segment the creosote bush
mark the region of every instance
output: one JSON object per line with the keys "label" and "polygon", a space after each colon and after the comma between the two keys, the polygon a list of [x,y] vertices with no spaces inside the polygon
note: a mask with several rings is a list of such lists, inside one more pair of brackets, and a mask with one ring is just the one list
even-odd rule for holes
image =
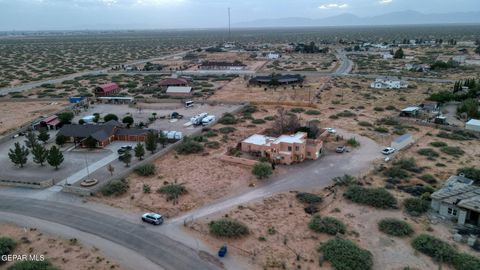
{"label": "creosote bush", "polygon": [[134,171],[138,174],[142,176],[150,176],[155,174],[156,170],[155,165],[151,163],[146,164],[142,165],[136,167]]}
{"label": "creosote bush", "polygon": [[178,199],[178,197],[186,193],[187,191],[183,184],[177,184],[171,183],[157,189],[157,193],[165,194],[167,197],[167,201],[174,200]]}
{"label": "creosote bush", "polygon": [[395,197],[384,188],[367,188],[356,185],[352,186],[349,186],[344,194],[346,198],[354,202],[371,206],[378,208],[388,209],[389,208],[396,208],[397,201]]}
{"label": "creosote bush", "polygon": [[311,219],[308,225],[310,229],[318,233],[326,233],[332,235],[336,235],[337,233],[344,234],[346,230],[346,228],[345,224],[341,221],[335,218],[331,217],[322,217],[319,215],[314,215]]}
{"label": "creosote bush", "polygon": [[109,182],[104,186],[101,188],[100,192],[105,196],[119,196],[127,192],[129,188],[128,181],[125,179],[122,179],[118,180],[114,180]]}
{"label": "creosote bush", "polygon": [[184,139],[181,144],[178,145],[176,149],[177,153],[186,155],[196,153],[202,152],[204,148],[203,145],[196,141],[192,139],[188,138],[184,138]]}
{"label": "creosote bush", "polygon": [[412,235],[413,231],[412,227],[406,222],[395,218],[385,218],[381,220],[380,220],[378,224],[379,230],[387,234],[400,237]]}
{"label": "creosote bush", "polygon": [[238,221],[227,218],[223,218],[221,219],[212,221],[208,224],[210,233],[216,236],[234,238],[243,236],[249,234],[249,230],[247,226],[242,223],[238,222]]}
{"label": "creosote bush", "polygon": [[428,211],[430,207],[430,202],[427,200],[420,198],[409,198],[404,201],[404,206],[407,213],[413,216],[419,216],[424,213]]}
{"label": "creosote bush", "polygon": [[317,250],[323,253],[324,259],[330,262],[335,270],[368,270],[372,269],[373,265],[372,254],[367,250],[365,250],[359,247],[352,241],[340,238],[337,237],[328,241],[320,246]]}
{"label": "creosote bush", "polygon": [[300,192],[296,194],[296,197],[300,202],[310,204],[318,204],[322,202],[322,197],[318,195],[310,193],[304,192]]}

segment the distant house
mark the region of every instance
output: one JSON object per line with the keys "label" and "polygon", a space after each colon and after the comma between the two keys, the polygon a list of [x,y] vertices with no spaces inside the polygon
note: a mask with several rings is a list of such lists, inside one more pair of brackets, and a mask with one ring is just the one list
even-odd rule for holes
{"label": "distant house", "polygon": [[392,59],[395,57],[390,53],[384,53],[382,56],[384,60]]}
{"label": "distant house", "polygon": [[259,85],[263,84],[268,85],[272,85],[276,83],[283,85],[301,83],[303,83],[304,79],[304,77],[300,75],[277,75],[271,76],[257,76],[251,79],[250,79],[249,83],[251,84],[255,84]]}
{"label": "distant house", "polygon": [[408,83],[404,81],[394,78],[384,77],[379,78],[375,79],[375,81],[371,83],[370,87],[372,88],[379,89],[393,89],[408,88]]}
{"label": "distant house", "polygon": [[192,87],[186,86],[169,86],[166,91],[166,94],[170,96],[185,97],[193,96],[192,95]]}
{"label": "distant house", "polygon": [[419,107],[414,106],[410,107],[407,107],[401,110],[400,112],[400,116],[403,117],[416,117],[420,111],[421,108]]}
{"label": "distant house", "polygon": [[480,132],[480,120],[474,119],[472,119],[465,123],[465,129],[469,130],[474,131]]}
{"label": "distant house", "polygon": [[179,86],[186,86],[188,85],[188,81],[186,79],[180,78],[168,78],[160,81],[158,85],[161,87]]}
{"label": "distant house", "polygon": [[428,101],[426,101],[421,104],[420,103],[420,108],[425,111],[430,112],[437,112],[439,110],[439,106],[438,102]]}
{"label": "distant house", "polygon": [[431,202],[431,206],[434,211],[444,217],[450,219],[454,219],[458,224],[462,225],[469,224],[478,227],[480,226],[480,187],[473,185],[474,180],[467,178],[463,175],[459,175],[457,176],[451,176],[445,183],[442,188],[431,195],[432,200]]}
{"label": "distant house", "polygon": [[98,97],[111,96],[119,93],[120,92],[120,88],[118,84],[116,83],[107,83],[109,84],[105,84],[97,86],[94,90],[94,93],[96,97]]}
{"label": "distant house", "polygon": [[276,53],[270,52],[269,54],[268,52],[267,59],[274,60],[278,59],[282,56],[278,53]]}
{"label": "distant house", "polygon": [[230,62],[220,61],[204,61],[206,62],[202,62],[199,68],[203,70],[244,70],[246,67],[246,65],[239,61]]}
{"label": "distant house", "polygon": [[319,158],[322,152],[323,145],[323,141],[319,139],[307,139],[307,133],[299,132],[293,135],[282,135],[278,138],[270,137],[264,135],[256,134],[252,135],[241,142],[241,150],[245,152],[258,154],[259,156],[271,158],[274,162],[282,164],[290,164],[303,161],[307,159],[315,160]]}
{"label": "distant house", "polygon": [[44,128],[48,130],[56,130],[60,125],[60,120],[59,120],[57,115],[53,115],[43,119],[39,122],[33,125],[34,129],[40,129]]}
{"label": "distant house", "polygon": [[125,128],[122,124],[112,119],[111,121],[99,124],[84,124],[86,125],[69,124],[65,125],[59,130],[57,135],[62,135],[68,138],[72,143],[79,144],[83,147],[85,147],[85,140],[90,137],[96,141],[96,146],[102,148],[114,141],[126,141],[141,142],[145,140],[149,130],[145,129],[131,128]]}
{"label": "distant house", "polygon": [[414,143],[414,140],[412,135],[410,134],[405,134],[398,137],[394,140],[392,141],[391,146],[393,148],[400,150]]}

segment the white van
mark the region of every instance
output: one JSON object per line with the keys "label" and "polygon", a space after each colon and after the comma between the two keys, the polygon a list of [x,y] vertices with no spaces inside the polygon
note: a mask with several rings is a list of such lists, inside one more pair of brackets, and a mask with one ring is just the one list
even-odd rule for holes
{"label": "white van", "polygon": [[215,117],[214,115],[210,115],[206,116],[206,117],[202,119],[202,125],[205,126],[209,125],[214,122],[216,118]]}

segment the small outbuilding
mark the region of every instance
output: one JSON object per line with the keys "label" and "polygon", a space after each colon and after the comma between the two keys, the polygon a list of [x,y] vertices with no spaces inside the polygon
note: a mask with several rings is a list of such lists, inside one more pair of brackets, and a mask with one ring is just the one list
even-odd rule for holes
{"label": "small outbuilding", "polygon": [[94,90],[94,93],[96,97],[100,97],[111,96],[120,92],[120,88],[118,84],[116,83],[109,83],[101,85],[97,86]]}
{"label": "small outbuilding", "polygon": [[416,117],[418,114],[420,110],[420,107],[416,107],[411,106],[413,107],[408,107],[401,110],[400,115],[402,117]]}
{"label": "small outbuilding", "polygon": [[186,86],[188,85],[188,81],[186,79],[182,78],[166,78],[168,79],[164,79],[159,82],[159,86],[162,87],[179,86]]}
{"label": "small outbuilding", "polygon": [[414,140],[412,135],[410,134],[405,134],[403,135],[398,137],[391,143],[391,147],[397,149],[395,150],[400,150],[414,143]]}
{"label": "small outbuilding", "polygon": [[192,95],[192,87],[186,86],[171,86],[167,88],[166,93],[167,95],[171,96],[188,97]]}
{"label": "small outbuilding", "polygon": [[472,131],[480,132],[480,120],[474,119],[472,119],[468,121],[465,126],[466,129]]}

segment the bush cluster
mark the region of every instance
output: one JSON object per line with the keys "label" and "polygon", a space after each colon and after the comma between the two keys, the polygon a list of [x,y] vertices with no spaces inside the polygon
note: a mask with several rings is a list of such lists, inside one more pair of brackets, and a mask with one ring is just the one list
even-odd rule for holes
{"label": "bush cluster", "polygon": [[296,194],[296,197],[300,202],[310,204],[317,204],[322,202],[322,197],[318,195],[310,193],[304,192],[300,192]]}
{"label": "bush cluster", "polygon": [[425,234],[421,234],[414,239],[411,244],[417,250],[431,257],[442,261],[447,263],[451,263],[456,253],[455,249],[448,244],[448,243],[441,240],[432,236]]}
{"label": "bush cluster", "polygon": [[159,188],[157,191],[158,193],[165,194],[167,197],[167,201],[174,200],[175,200],[180,196],[186,193],[187,191],[185,187],[181,184],[176,184],[172,183]]}
{"label": "bush cluster", "polygon": [[457,157],[461,156],[465,153],[460,147],[452,146],[446,146],[439,149],[444,153],[453,156]]}
{"label": "bush cluster", "polygon": [[383,188],[367,188],[356,185],[347,188],[346,192],[343,194],[346,198],[354,202],[371,206],[378,208],[384,208],[382,209],[392,208],[396,208],[397,201],[393,195]]}
{"label": "bush cluster", "polygon": [[226,218],[222,218],[222,219],[212,221],[208,224],[210,233],[216,236],[223,237],[229,237],[231,238],[243,236],[249,234],[249,230],[247,226],[242,223],[238,222],[238,221]]}
{"label": "bush cluster", "polygon": [[142,176],[150,176],[155,174],[156,170],[156,168],[154,164],[150,163],[142,165],[136,167],[134,171],[138,174]]}
{"label": "bush cluster", "polygon": [[104,186],[101,188],[100,192],[105,196],[118,196],[123,194],[127,192],[129,188],[128,181],[125,179],[121,179],[119,180],[114,180],[109,182]]}
{"label": "bush cluster", "polygon": [[345,224],[341,221],[335,218],[331,217],[323,217],[323,218],[319,215],[314,215],[311,219],[308,225],[310,229],[318,233],[326,233],[331,235],[335,235],[338,233],[344,234],[346,230],[346,228]]}
{"label": "bush cluster", "polygon": [[480,181],[480,169],[479,169],[472,167],[464,167],[457,170],[458,175],[459,174],[463,173],[465,176],[466,177],[475,181]]}
{"label": "bush cluster", "polygon": [[11,266],[6,269],[9,270],[58,270],[60,269],[54,266],[48,261],[18,261]]}
{"label": "bush cluster", "polygon": [[225,113],[217,122],[226,125],[231,125],[236,124],[237,121],[234,115],[229,113]]}
{"label": "bush cluster", "polygon": [[196,153],[202,152],[204,148],[203,145],[198,142],[188,138],[185,138],[182,142],[182,143],[178,145],[176,149],[177,153],[186,155]]}
{"label": "bush cluster", "polygon": [[378,224],[379,230],[387,234],[400,237],[412,235],[413,231],[412,227],[406,222],[398,219],[392,218],[386,218],[381,220],[380,220]]}
{"label": "bush cluster", "polygon": [[372,269],[373,265],[372,254],[367,250],[362,249],[358,247],[355,243],[349,240],[338,238],[330,240],[318,248],[318,251],[323,253],[324,259],[330,262],[335,270],[368,270]]}
{"label": "bush cluster", "polygon": [[0,256],[11,254],[11,252],[15,249],[16,245],[16,242],[12,239],[8,237],[1,237],[0,240]]}
{"label": "bush cluster", "polygon": [[257,178],[262,179],[269,177],[273,172],[271,164],[266,162],[258,162],[253,166],[252,170],[252,174],[256,176]]}
{"label": "bush cluster", "polygon": [[410,215],[415,216],[419,216],[424,213],[428,211],[430,207],[430,202],[421,198],[409,198],[404,201],[404,205],[405,209]]}

